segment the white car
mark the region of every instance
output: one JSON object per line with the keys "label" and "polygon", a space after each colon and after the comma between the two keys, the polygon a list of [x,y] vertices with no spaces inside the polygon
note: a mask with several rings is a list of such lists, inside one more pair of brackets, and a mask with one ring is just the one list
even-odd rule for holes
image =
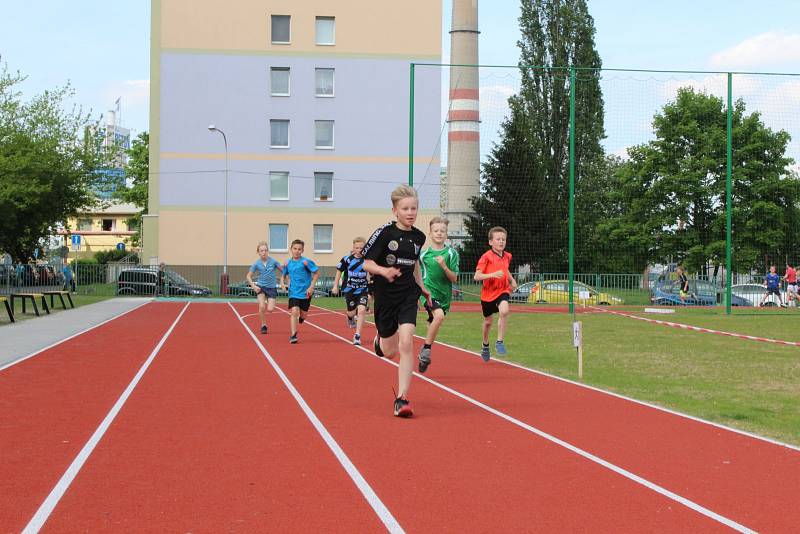
{"label": "white car", "polygon": [[[738,284],[731,287],[732,294],[741,298],[745,299],[750,302],[752,306],[758,306],[766,292],[766,288],[762,284],[750,283],[745,284]],[[775,295],[771,294],[768,299],[764,302],[764,306],[779,306],[780,303]],[[788,294],[785,290],[781,290],[781,296],[784,304],[788,304]]]}

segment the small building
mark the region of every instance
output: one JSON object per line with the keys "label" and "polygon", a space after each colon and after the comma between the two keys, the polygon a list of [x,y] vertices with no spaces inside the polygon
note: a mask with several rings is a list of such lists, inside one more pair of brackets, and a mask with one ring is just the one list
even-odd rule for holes
{"label": "small building", "polygon": [[142,210],[133,204],[119,203],[111,203],[86,212],[68,220],[68,228],[58,230],[59,237],[63,238],[63,244],[69,248],[68,260],[93,256],[95,252],[111,250],[122,247],[133,252],[131,244],[131,237],[136,234],[136,229],[127,222]]}

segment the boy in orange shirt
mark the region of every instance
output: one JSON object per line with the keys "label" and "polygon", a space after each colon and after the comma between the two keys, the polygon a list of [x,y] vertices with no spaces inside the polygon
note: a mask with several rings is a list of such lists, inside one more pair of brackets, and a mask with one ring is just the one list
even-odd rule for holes
{"label": "boy in orange shirt", "polygon": [[495,347],[497,355],[503,355],[507,353],[504,343],[504,338],[507,318],[509,313],[510,292],[517,287],[517,283],[509,271],[512,255],[505,251],[507,236],[507,231],[503,228],[498,226],[491,229],[488,234],[490,250],[483,254],[478,262],[474,280],[483,282],[481,293],[481,305],[484,318],[483,327],[483,343],[481,353],[482,359],[486,362],[490,360],[489,341],[489,333],[493,321],[492,316],[499,312],[497,339]]}

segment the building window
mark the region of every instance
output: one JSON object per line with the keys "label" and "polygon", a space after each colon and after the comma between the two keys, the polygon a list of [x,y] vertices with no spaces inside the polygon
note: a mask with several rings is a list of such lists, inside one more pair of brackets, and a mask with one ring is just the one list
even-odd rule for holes
{"label": "building window", "polygon": [[269,172],[270,185],[270,200],[289,200],[289,172]]}
{"label": "building window", "polygon": [[269,224],[269,241],[270,251],[283,252],[288,251],[288,224]]}
{"label": "building window", "polygon": [[289,120],[274,120],[270,120],[270,146],[273,148],[289,148]]}
{"label": "building window", "polygon": [[270,70],[270,90],[272,96],[290,96],[290,69],[285,67],[272,67]]}
{"label": "building window", "polygon": [[271,15],[271,40],[273,44],[286,44],[290,43],[290,16],[286,15]]}
{"label": "building window", "polygon": [[314,225],[313,229],[314,231],[314,252],[333,252],[332,241],[333,225]]}
{"label": "building window", "polygon": [[316,45],[335,45],[335,17],[316,17]]}
{"label": "building window", "polygon": [[335,70],[332,68],[317,68],[315,71],[315,94],[319,97],[334,97],[334,74]]}
{"label": "building window", "polygon": [[326,120],[315,121],[315,148],[320,149],[334,149],[334,121]]}
{"label": "building window", "polygon": [[326,201],[333,200],[332,189],[333,172],[314,172],[315,192],[315,200],[322,201]]}
{"label": "building window", "polygon": [[115,222],[117,222],[113,219],[102,219],[102,231],[110,232],[115,230]]}
{"label": "building window", "polygon": [[80,231],[91,231],[92,229],[92,219],[78,219],[77,224],[77,230]]}

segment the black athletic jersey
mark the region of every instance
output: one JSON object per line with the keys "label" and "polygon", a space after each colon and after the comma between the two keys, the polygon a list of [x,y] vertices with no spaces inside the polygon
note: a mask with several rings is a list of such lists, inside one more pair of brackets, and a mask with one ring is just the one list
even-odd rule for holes
{"label": "black athletic jersey", "polygon": [[342,258],[337,267],[338,270],[344,273],[343,292],[348,294],[359,295],[367,293],[367,272],[363,270],[364,257],[356,258],[353,254]]}
{"label": "black athletic jersey", "polygon": [[375,296],[388,296],[397,297],[411,293],[418,295],[421,291],[414,277],[414,270],[426,238],[425,234],[414,226],[409,230],[402,230],[397,227],[396,222],[392,221],[377,229],[369,239],[363,251],[364,257],[383,267],[395,267],[400,269],[401,275],[391,283],[381,276],[373,276]]}

